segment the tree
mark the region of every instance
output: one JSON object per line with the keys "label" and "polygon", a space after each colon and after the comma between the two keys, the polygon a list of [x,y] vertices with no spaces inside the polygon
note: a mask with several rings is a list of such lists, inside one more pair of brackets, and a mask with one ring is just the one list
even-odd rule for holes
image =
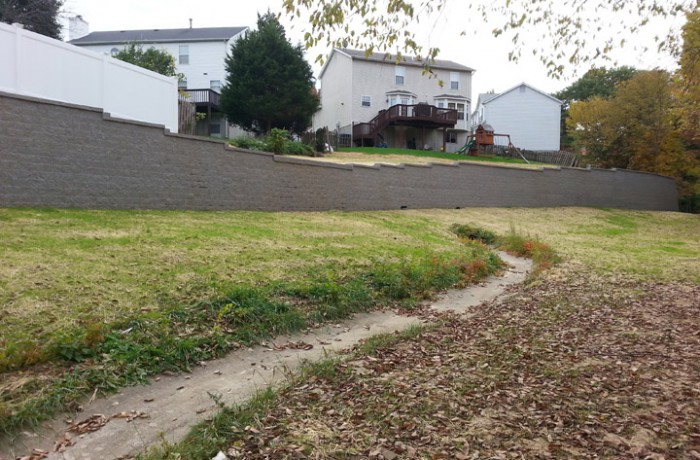
{"label": "tree", "polygon": [[677,103],[677,113],[680,120],[680,126],[681,134],[689,154],[695,161],[694,169],[687,170],[685,180],[689,186],[685,197],[681,201],[681,209],[692,212],[700,212],[700,11],[695,11],[687,15],[687,21],[682,31],[683,46],[679,63],[680,67],[676,74],[674,86]]}
{"label": "tree", "polygon": [[687,15],[687,21],[682,31],[683,46],[679,62],[680,67],[676,75],[675,85],[683,131],[686,142],[700,150],[700,11],[696,11]]}
{"label": "tree", "polygon": [[599,97],[572,103],[569,115],[568,126],[577,147],[584,149],[592,164],[608,168],[621,168],[652,172],[670,176],[676,179],[681,196],[688,196],[695,186],[695,175],[698,167],[697,158],[685,149],[679,128],[679,119],[674,107],[675,101],[672,95],[672,78],[666,71],[655,70],[639,72],[635,77],[618,85],[612,98],[606,99]]}
{"label": "tree", "polygon": [[569,146],[573,140],[568,132],[567,121],[569,114],[569,109],[572,102],[579,101],[587,101],[595,97],[606,99],[611,98],[615,93],[615,89],[621,82],[629,80],[639,72],[632,67],[622,66],[623,67],[613,68],[609,70],[604,67],[594,67],[587,71],[583,76],[566,88],[553,95],[563,102],[561,110],[561,145],[565,146]]}
{"label": "tree", "polygon": [[61,26],[58,21],[58,16],[64,0],[0,0],[0,21],[10,24],[15,23],[20,23],[28,30],[37,33],[56,39],[61,39]]}
{"label": "tree", "polygon": [[258,15],[257,30],[252,31],[232,45],[231,52],[226,61],[228,76],[221,95],[221,105],[230,122],[235,123],[247,130],[258,132],[268,132],[273,128],[287,129],[298,133],[303,131],[310,125],[312,116],[319,108],[319,99],[314,88],[314,80],[310,65],[305,61],[301,46],[294,46],[289,43],[284,30],[276,16],[269,12],[262,16]]}
{"label": "tree", "polygon": [[586,101],[594,97],[599,97],[605,99],[611,98],[615,93],[615,89],[619,84],[632,78],[638,73],[637,69],[627,66],[621,66],[621,67],[609,69],[605,67],[594,67],[587,71],[583,76],[566,88],[555,94],[556,97],[564,102],[566,106],[575,101]]}
{"label": "tree", "polygon": [[174,57],[167,51],[151,47],[145,50],[141,44],[132,42],[127,44],[126,48],[118,52],[114,57],[121,60],[138,66],[158,73],[167,76],[175,76],[182,80],[182,74],[178,73]]}
{"label": "tree", "polygon": [[[467,1],[471,14],[465,16],[473,21],[498,21],[492,32],[495,36],[506,35],[514,42],[509,58],[517,60],[523,50],[521,30],[539,27],[546,31],[539,43],[529,45],[530,50],[539,56],[551,75],[559,75],[566,65],[575,65],[591,61],[610,52],[614,48],[626,44],[615,34],[620,28],[639,33],[653,17],[674,17],[698,8],[698,0],[642,0],[620,1],[598,0],[562,0],[554,2],[547,0],[508,0],[501,2],[486,0]],[[423,58],[428,66],[440,51],[433,47],[424,47],[413,31],[415,24],[437,13],[442,14],[451,5],[460,0],[318,0],[282,0],[286,13],[293,17],[301,18],[309,26],[305,36],[305,45],[311,47],[322,43],[334,47],[350,47],[372,51],[396,52],[411,54]],[[667,34],[656,37],[659,46],[673,53],[677,52],[679,43],[678,31],[670,30]],[[323,55],[316,59],[322,61]]]}

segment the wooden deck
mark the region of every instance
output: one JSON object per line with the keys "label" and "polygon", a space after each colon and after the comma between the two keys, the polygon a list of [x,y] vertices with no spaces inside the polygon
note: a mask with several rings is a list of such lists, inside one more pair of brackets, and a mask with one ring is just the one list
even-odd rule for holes
{"label": "wooden deck", "polygon": [[409,126],[426,128],[430,129],[454,127],[458,119],[458,110],[441,108],[426,104],[407,105],[399,104],[391,107],[389,109],[380,111],[378,115],[368,123],[358,123],[353,126],[353,137],[355,140],[370,139],[374,139],[381,131],[390,126]]}

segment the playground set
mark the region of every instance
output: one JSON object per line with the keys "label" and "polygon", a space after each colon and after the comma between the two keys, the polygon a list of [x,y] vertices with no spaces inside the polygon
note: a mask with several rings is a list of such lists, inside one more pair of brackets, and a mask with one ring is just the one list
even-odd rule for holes
{"label": "playground set", "polygon": [[495,133],[491,125],[485,123],[479,125],[475,131],[475,133],[468,136],[465,145],[456,152],[459,154],[477,156],[481,154],[487,154],[505,156],[514,156],[515,153],[522,158],[526,163],[529,163],[520,150],[513,145],[509,134],[503,134]]}

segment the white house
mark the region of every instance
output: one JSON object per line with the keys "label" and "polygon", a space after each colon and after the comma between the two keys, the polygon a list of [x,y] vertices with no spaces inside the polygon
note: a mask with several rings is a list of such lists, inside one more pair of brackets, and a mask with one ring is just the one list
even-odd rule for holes
{"label": "white house", "polygon": [[472,130],[483,124],[491,125],[495,133],[509,135],[513,145],[521,149],[534,150],[560,150],[560,133],[561,109],[562,101],[525,83],[522,83],[502,93],[485,93],[479,95],[475,110],[471,117],[471,126]]}
{"label": "white house", "polygon": [[314,117],[314,129],[326,127],[332,130],[336,129],[346,141],[352,140],[355,145],[386,145],[394,147],[403,147],[439,149],[444,147],[447,151],[456,151],[465,143],[470,126],[468,118],[471,108],[471,80],[474,69],[451,61],[437,60],[431,66],[432,75],[423,75],[424,63],[411,57],[403,57],[397,62],[396,57],[377,53],[367,54],[363,51],[344,49],[333,49],[319,76],[321,88],[321,109]]}
{"label": "white house", "polygon": [[126,30],[93,32],[69,42],[74,45],[111,55],[115,55],[129,43],[140,43],[144,48],[153,47],[167,51],[175,58],[178,72],[183,74],[184,78],[179,84],[181,89],[186,90],[191,100],[196,103],[198,112],[207,113],[207,121],[203,134],[228,137],[230,128],[220,111],[219,100],[220,91],[226,77],[225,60],[233,43],[247,31],[249,27],[228,27],[196,28],[190,27],[178,29]]}

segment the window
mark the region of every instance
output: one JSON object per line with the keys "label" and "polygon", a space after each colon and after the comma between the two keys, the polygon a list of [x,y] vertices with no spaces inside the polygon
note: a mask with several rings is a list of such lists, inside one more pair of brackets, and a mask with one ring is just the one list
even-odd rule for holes
{"label": "window", "polygon": [[452,102],[448,103],[448,109],[452,109],[457,110],[458,114],[458,120],[464,120],[465,118],[465,104],[461,103],[457,103]]}
{"label": "window", "polygon": [[209,125],[210,130],[210,134],[221,134],[221,125],[217,123],[215,124],[213,123]]}
{"label": "window", "polygon": [[437,101],[437,107],[440,108],[445,108],[445,102],[443,101]]}
{"label": "window", "polygon": [[179,48],[179,64],[189,64],[189,45],[180,45]]}
{"label": "window", "polygon": [[396,66],[395,69],[395,81],[396,85],[404,85],[405,81],[405,67],[400,66]]}
{"label": "window", "polygon": [[119,53],[119,49],[115,47],[113,47],[110,51],[111,56],[113,57],[117,54]]}
{"label": "window", "polygon": [[182,79],[178,81],[178,89],[187,89],[187,80],[186,78],[182,78]]}
{"label": "window", "polygon": [[400,104],[405,105],[411,105],[415,104],[415,96],[408,94],[389,94],[388,97],[388,103],[389,107]]}
{"label": "window", "polygon": [[362,96],[361,99],[361,106],[364,107],[371,107],[371,96]]}
{"label": "window", "polygon": [[221,81],[219,80],[211,80],[210,83],[210,89],[219,93],[220,93],[221,89]]}
{"label": "window", "polygon": [[460,79],[459,72],[450,72],[450,89],[455,90],[459,90],[460,88]]}
{"label": "window", "polygon": [[445,134],[445,142],[448,143],[457,143],[457,133],[453,131],[447,131]]}

